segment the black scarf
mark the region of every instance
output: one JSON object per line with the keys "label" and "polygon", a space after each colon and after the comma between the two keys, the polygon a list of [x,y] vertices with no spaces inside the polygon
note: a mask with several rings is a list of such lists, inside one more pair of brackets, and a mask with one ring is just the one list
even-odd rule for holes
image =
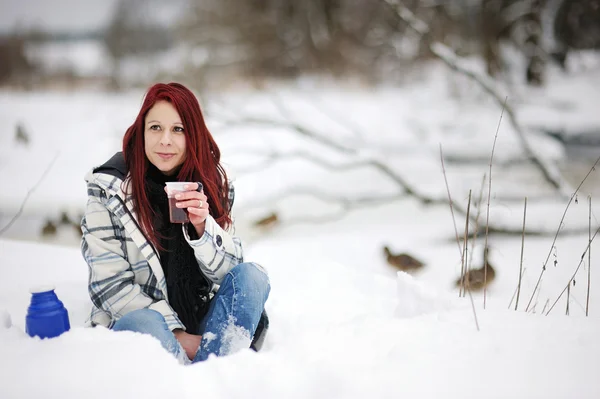
{"label": "black scarf", "polygon": [[[157,215],[154,220],[154,227],[157,234],[159,243],[162,248],[159,252],[160,262],[166,278],[168,297],[168,302],[185,326],[188,333],[199,334],[200,323],[208,309],[208,295],[211,289],[211,284],[200,270],[192,248],[186,241],[183,233],[181,224],[170,223],[169,216],[168,199],[164,189],[166,181],[177,181],[176,174],[172,176],[165,175],[150,163],[146,179],[146,188],[150,203]],[[189,224],[185,226],[193,231],[194,227]]]}

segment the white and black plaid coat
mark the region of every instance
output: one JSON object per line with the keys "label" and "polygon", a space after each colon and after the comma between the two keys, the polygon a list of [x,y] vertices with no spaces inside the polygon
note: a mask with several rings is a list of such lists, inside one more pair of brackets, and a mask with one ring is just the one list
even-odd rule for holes
{"label": "white and black plaid coat", "polygon": [[[160,312],[164,317],[170,329],[186,329],[169,304],[165,277],[156,251],[142,232],[135,215],[131,196],[124,193],[121,188],[123,181],[115,171],[102,167],[88,173],[86,177],[88,196],[87,209],[81,223],[83,235],[81,245],[81,251],[89,267],[89,278],[88,289],[92,304],[92,309],[89,321],[92,325],[102,325],[110,328],[121,317],[131,311],[143,308],[149,308]],[[243,250],[241,240],[221,228],[210,215],[206,220],[205,234],[199,240],[191,240],[183,224],[182,226],[185,238],[194,251],[200,269],[214,284],[220,284],[225,275],[236,265],[243,262]],[[234,189],[230,183],[229,201],[233,205]],[[122,161],[122,155],[118,154],[105,165],[119,157]]]}

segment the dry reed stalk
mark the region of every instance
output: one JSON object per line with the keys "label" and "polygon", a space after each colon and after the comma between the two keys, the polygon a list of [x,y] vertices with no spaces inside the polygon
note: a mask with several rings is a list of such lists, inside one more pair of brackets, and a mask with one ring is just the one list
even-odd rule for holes
{"label": "dry reed stalk", "polygon": [[544,263],[537,282],[528,304],[526,308],[526,312],[528,311],[534,296],[538,288],[543,275],[546,269],[547,264],[549,260],[555,245],[557,238],[562,227],[564,219],[571,203],[576,196],[579,190],[583,184],[589,176],[595,169],[596,165],[600,162],[600,157],[598,157],[595,162],[592,166],[575,191],[571,196],[560,221],[550,249],[545,262]]}
{"label": "dry reed stalk", "polygon": [[519,299],[522,279],[523,270],[523,266],[524,244],[525,231],[526,221],[527,199],[527,197],[525,197],[524,206],[523,226],[522,243],[521,247],[520,268],[519,279],[518,284],[516,301],[515,310],[515,312],[518,308]]}
{"label": "dry reed stalk", "polygon": [[[463,249],[461,248],[460,241],[456,224],[453,207],[453,203],[450,192],[446,174],[445,166],[444,162],[443,157],[442,145],[440,143],[440,156],[443,174],[448,195],[449,203],[454,227],[455,231],[455,235],[457,244],[461,258],[461,284],[459,288],[459,297],[463,296],[462,295],[462,291],[463,281],[462,282],[463,271],[462,267],[463,263]],[[468,216],[467,219],[468,222]]]}
{"label": "dry reed stalk", "polygon": [[[507,97],[505,97],[501,114],[495,135],[490,159],[489,170],[489,176],[487,205],[486,226],[485,241],[484,248],[487,249],[488,247],[489,223],[489,211],[491,194],[492,176],[492,171],[493,157],[498,134],[504,112],[506,107]],[[484,309],[486,308],[487,290],[487,267],[486,267],[488,260],[488,251],[484,249]]]}
{"label": "dry reed stalk", "polygon": [[596,236],[600,231],[600,225],[598,228],[590,239],[586,248],[581,257],[580,261],[575,271],[572,276],[569,280],[566,287],[563,290],[551,307],[546,314],[547,316],[550,313],[556,304],[560,299],[566,290],[567,290],[574,279],[580,268],[584,260],[586,254],[589,250],[591,247],[591,245]]}
{"label": "dry reed stalk", "polygon": [[471,268],[472,264],[475,245],[476,240],[479,229],[479,222],[481,210],[481,206],[483,194],[486,178],[486,174],[484,173],[481,184],[477,206],[477,213],[475,221],[475,229],[472,235],[471,244],[471,250],[470,254],[467,269],[468,273]]}
{"label": "dry reed stalk", "polygon": [[565,315],[569,316],[569,312],[570,294],[571,284],[569,284],[567,288],[567,294],[566,307],[566,311]]}
{"label": "dry reed stalk", "polygon": [[[586,310],[586,317],[589,316],[589,307],[590,287],[591,265],[591,246],[588,252],[588,270],[587,287]],[[589,221],[588,228],[588,239],[591,243],[591,194],[588,198],[589,209],[588,210]]]}
{"label": "dry reed stalk", "polygon": [[[471,198],[471,189],[469,195],[467,211],[465,227],[464,240],[464,245],[463,247],[465,252],[467,251],[468,239],[469,214],[470,210]],[[476,325],[477,331],[480,331],[473,298],[467,282],[464,289],[468,292],[474,316],[474,320]],[[464,257],[463,255],[463,262],[466,267],[466,252]],[[464,283],[464,279],[463,277],[462,283]]]}
{"label": "dry reed stalk", "polygon": [[468,204],[467,209],[467,213],[465,222],[465,226],[463,246],[463,253],[461,261],[461,285],[463,285],[463,297],[465,294],[465,290],[469,289],[467,288],[465,282],[464,276],[466,276],[467,259],[468,251],[468,237],[469,219],[471,200],[472,191],[470,189],[469,191]]}

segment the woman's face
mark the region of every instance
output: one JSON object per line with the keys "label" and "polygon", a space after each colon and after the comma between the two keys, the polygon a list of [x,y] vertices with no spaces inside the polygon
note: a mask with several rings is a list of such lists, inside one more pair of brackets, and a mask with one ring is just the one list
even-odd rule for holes
{"label": "woman's face", "polygon": [[149,161],[162,172],[167,175],[172,175],[183,164],[185,157],[186,142],[183,125],[180,117],[177,111],[173,105],[166,101],[158,101],[148,112],[145,119],[144,135],[145,139],[145,153]]}

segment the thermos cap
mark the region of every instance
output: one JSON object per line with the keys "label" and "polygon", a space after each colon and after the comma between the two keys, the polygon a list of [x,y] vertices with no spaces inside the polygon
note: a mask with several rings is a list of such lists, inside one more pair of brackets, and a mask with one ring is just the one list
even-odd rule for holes
{"label": "thermos cap", "polygon": [[55,290],[55,286],[51,285],[40,285],[36,286],[30,287],[29,292],[32,294],[37,294],[51,291]]}

